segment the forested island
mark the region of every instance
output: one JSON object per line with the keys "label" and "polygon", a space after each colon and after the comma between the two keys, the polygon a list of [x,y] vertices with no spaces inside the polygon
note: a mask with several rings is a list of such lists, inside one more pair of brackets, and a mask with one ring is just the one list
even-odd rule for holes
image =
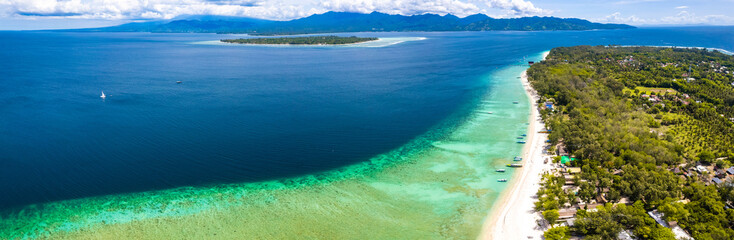
{"label": "forested island", "polygon": [[244,33],[254,35],[284,35],[347,32],[382,32],[433,31],[547,31],[570,30],[619,29],[629,29],[635,27],[623,24],[605,24],[591,22],[583,19],[547,17],[495,18],[482,14],[471,15],[462,18],[449,14],[443,16],[434,14],[410,15],[394,15],[376,12],[367,14],[348,12],[328,12],[288,21],[276,21],[239,17],[211,16],[190,16],[185,18],[172,20],[129,23],[117,26],[79,30],[77,31],[134,32],[178,32],[221,33]]}
{"label": "forested island", "polygon": [[[545,232],[546,239],[567,239],[572,236],[585,236],[584,239],[616,239],[632,236],[638,239],[673,239],[688,236],[698,239],[734,239],[734,112],[734,57],[719,52],[700,49],[600,46],[555,47],[545,61],[535,64],[528,70],[529,80],[544,104],[541,114],[550,132],[551,151],[558,151],[557,162],[564,156],[575,158],[563,167],[570,171],[547,174],[538,193],[536,208],[554,227]],[[558,218],[564,214],[573,221],[561,224]]]}
{"label": "forested island", "polygon": [[267,38],[253,38],[231,39],[224,39],[220,42],[243,44],[265,44],[288,45],[337,45],[350,44],[378,40],[378,38],[370,37],[360,37],[352,36],[348,37],[330,36],[307,36],[305,37],[289,37]]}

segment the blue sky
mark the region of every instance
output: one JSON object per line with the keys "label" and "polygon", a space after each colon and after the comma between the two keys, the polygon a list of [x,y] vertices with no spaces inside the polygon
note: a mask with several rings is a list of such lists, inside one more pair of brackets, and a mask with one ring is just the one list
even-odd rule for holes
{"label": "blue sky", "polygon": [[483,13],[493,17],[552,16],[581,18],[596,22],[623,23],[640,26],[649,25],[734,25],[734,0],[578,0],[437,0],[433,1],[415,0],[0,0],[0,30],[71,28],[107,26],[133,21],[168,19],[183,15],[217,15],[242,16],[278,20],[292,19],[329,11],[371,12],[376,11],[394,14],[410,15],[428,13],[464,16],[477,13]]}

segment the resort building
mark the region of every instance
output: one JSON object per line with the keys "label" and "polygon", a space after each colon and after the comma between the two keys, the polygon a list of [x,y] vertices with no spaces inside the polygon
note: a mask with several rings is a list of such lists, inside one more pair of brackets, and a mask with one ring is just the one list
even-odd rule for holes
{"label": "resort building", "polygon": [[720,184],[724,182],[720,179],[716,177],[715,176],[712,180],[712,182],[716,183],[714,184]]}
{"label": "resort building", "polygon": [[654,210],[647,213],[659,224],[664,227],[669,228],[671,229],[677,240],[683,240],[694,239],[688,233],[679,226],[678,226],[676,222],[666,222],[664,219],[664,215],[656,210]]}

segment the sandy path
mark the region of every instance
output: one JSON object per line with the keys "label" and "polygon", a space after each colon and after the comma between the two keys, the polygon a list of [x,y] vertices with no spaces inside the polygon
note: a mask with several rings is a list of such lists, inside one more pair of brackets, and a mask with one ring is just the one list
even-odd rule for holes
{"label": "sandy path", "polygon": [[[496,205],[487,217],[482,229],[479,239],[541,239],[544,229],[538,228],[537,220],[541,219],[541,215],[533,210],[536,199],[535,195],[540,187],[541,175],[544,171],[551,169],[550,164],[543,164],[546,157],[543,150],[548,135],[537,132],[545,128],[537,110],[537,103],[538,97],[530,86],[525,71],[522,75],[523,86],[531,99],[531,105],[530,124],[528,128],[528,140],[522,154],[523,160],[523,166],[522,171],[512,178],[512,187],[500,197]],[[547,53],[543,56],[544,60]]]}

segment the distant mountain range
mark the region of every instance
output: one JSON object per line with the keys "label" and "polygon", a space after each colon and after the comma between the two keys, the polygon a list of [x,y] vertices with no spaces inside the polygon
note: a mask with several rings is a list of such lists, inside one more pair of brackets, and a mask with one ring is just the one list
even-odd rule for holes
{"label": "distant mountain range", "polygon": [[320,33],[345,32],[419,31],[490,31],[499,30],[522,31],[584,30],[605,29],[626,29],[635,27],[622,24],[608,24],[594,23],[583,19],[546,17],[528,17],[505,19],[496,19],[482,14],[478,14],[460,18],[451,14],[443,16],[432,14],[415,15],[411,16],[393,15],[376,12],[368,14],[344,12],[327,12],[322,14],[316,14],[308,17],[287,21],[274,21],[259,19],[235,17],[209,16],[188,16],[166,21],[158,21],[131,23],[110,27],[90,29],[84,29],[83,31],[145,32],[155,32],[178,33],[186,32],[209,33],[242,33],[266,35]]}

